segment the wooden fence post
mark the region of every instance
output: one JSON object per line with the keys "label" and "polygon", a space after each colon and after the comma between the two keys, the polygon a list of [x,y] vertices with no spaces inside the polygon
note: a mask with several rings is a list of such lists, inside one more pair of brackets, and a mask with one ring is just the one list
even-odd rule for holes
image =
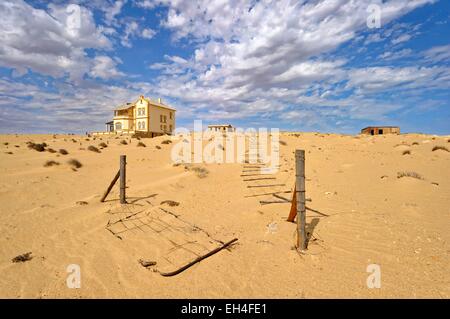
{"label": "wooden fence post", "polygon": [[305,150],[295,150],[296,174],[296,188],[295,186],[297,205],[297,248],[301,250],[305,250],[307,245],[306,230],[306,215],[305,198],[306,200],[305,191]]}
{"label": "wooden fence post", "polygon": [[120,202],[121,204],[125,204],[127,203],[126,200],[126,155],[121,155],[120,158]]}

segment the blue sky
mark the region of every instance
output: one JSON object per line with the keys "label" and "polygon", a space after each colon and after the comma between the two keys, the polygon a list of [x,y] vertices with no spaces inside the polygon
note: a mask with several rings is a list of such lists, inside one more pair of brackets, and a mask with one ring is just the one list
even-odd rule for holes
{"label": "blue sky", "polygon": [[[450,1],[417,0],[355,1],[336,0],[288,1],[200,0],[196,1],[146,0],[100,1],[38,1],[7,0],[0,2],[0,133],[17,133],[79,132],[103,130],[105,122],[111,119],[113,107],[137,98],[141,93],[154,99],[161,97],[165,103],[177,108],[177,127],[192,127],[194,119],[201,119],[205,123],[231,123],[239,127],[275,127],[283,130],[357,133],[363,127],[371,125],[399,125],[403,132],[418,132],[450,135]],[[376,13],[371,3],[379,9],[380,27],[374,27],[369,23]]]}

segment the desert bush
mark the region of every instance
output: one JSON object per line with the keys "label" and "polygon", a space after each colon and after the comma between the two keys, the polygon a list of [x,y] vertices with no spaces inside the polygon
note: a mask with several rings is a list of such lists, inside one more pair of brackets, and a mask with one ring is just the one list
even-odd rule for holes
{"label": "desert bush", "polygon": [[64,149],[60,149],[59,152],[61,155],[66,155],[70,153],[68,151]]}
{"label": "desert bush", "polygon": [[126,140],[122,140],[121,139],[120,144],[125,145],[127,145],[128,144]]}
{"label": "desert bush", "polygon": [[402,152],[402,155],[410,155],[411,153],[411,151],[410,150],[406,150]]}
{"label": "desert bush", "polygon": [[56,153],[56,150],[52,149],[53,148],[48,148],[47,151],[51,153]]}
{"label": "desert bush", "polygon": [[170,144],[173,142],[170,140],[165,140],[160,143],[162,144]]}
{"label": "desert bush", "polygon": [[106,148],[107,146],[107,144],[103,142],[101,142],[98,146],[102,148]]}
{"label": "desert bush", "polygon": [[45,148],[44,143],[40,144],[34,143],[32,142],[28,142],[28,148],[33,149],[39,152],[41,152],[45,151]]}
{"label": "desert bush", "polygon": [[449,152],[449,151],[446,147],[442,146],[434,146],[432,150],[432,151],[443,150]]}
{"label": "desert bush", "polygon": [[146,147],[146,145],[142,142],[138,142],[137,145],[137,147]]}
{"label": "desert bush", "polygon": [[88,146],[87,150],[98,153],[101,153],[101,151],[96,147],[92,145]]}
{"label": "desert bush", "polygon": [[415,178],[421,180],[425,179],[419,174],[415,172],[408,171],[404,171],[402,172],[398,172],[397,174],[397,178],[410,177]]}
{"label": "desert bush", "polygon": [[196,176],[200,178],[204,178],[208,176],[209,172],[206,168],[202,167],[195,166],[185,165],[185,169],[192,171],[196,174]]}
{"label": "desert bush", "polygon": [[156,146],[155,145],[156,149],[161,149],[161,146],[157,145]]}
{"label": "desert bush", "polygon": [[172,207],[177,206],[179,206],[179,202],[178,202],[171,200],[167,200],[163,201],[159,204],[162,205],[166,204]]}
{"label": "desert bush", "polygon": [[68,162],[68,164],[74,167],[75,168],[81,168],[82,166],[82,165],[78,160],[74,159],[70,159]]}
{"label": "desert bush", "polygon": [[77,143],[77,140],[76,140],[72,138],[71,140],[73,143]]}
{"label": "desert bush", "polygon": [[59,165],[59,162],[57,162],[53,160],[51,160],[47,161],[44,165],[44,167],[49,167],[57,165]]}
{"label": "desert bush", "polygon": [[3,143],[5,146],[10,145],[8,144],[10,143],[7,142]]}
{"label": "desert bush", "polygon": [[419,143],[417,142],[413,142],[412,145],[419,145]]}

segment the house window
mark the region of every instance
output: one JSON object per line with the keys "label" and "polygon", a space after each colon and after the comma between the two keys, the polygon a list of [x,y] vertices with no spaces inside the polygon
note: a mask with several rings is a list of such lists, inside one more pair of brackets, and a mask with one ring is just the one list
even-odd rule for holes
{"label": "house window", "polygon": [[141,115],[145,115],[145,108],[142,108],[141,111]]}
{"label": "house window", "polygon": [[383,134],[383,130],[381,129],[379,129],[378,132],[378,134]]}
{"label": "house window", "polygon": [[122,123],[121,122],[117,122],[115,125],[115,129],[117,130],[121,130],[122,128]]}
{"label": "house window", "polygon": [[169,125],[169,130],[172,131],[173,129],[172,125]]}
{"label": "house window", "polygon": [[169,113],[170,119],[172,119],[172,112]]}
{"label": "house window", "polygon": [[142,129],[145,129],[145,121],[142,121],[141,125],[142,123]]}

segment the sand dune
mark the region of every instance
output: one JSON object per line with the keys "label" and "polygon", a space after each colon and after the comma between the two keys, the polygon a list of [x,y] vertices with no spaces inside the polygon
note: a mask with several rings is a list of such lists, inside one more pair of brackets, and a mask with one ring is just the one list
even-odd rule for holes
{"label": "sand dune", "polygon": [[[137,139],[108,137],[97,138],[69,135],[0,135],[0,248],[0,297],[63,298],[123,297],[166,298],[232,298],[257,297],[280,298],[348,297],[369,298],[393,297],[408,298],[450,298],[450,276],[448,272],[450,245],[450,151],[449,137],[410,134],[386,136],[358,136],[310,133],[282,133],[280,170],[272,176],[240,176],[256,164],[195,164],[205,170],[201,177],[192,166],[173,165],[170,155],[173,144],[161,144],[167,137],[140,140],[147,147],[138,147]],[[311,237],[308,251],[301,255],[294,249],[296,224],[285,221],[289,212],[295,173],[293,151],[298,148],[306,150],[307,224]],[[128,205],[120,205],[117,185],[104,203],[100,203],[101,196],[116,172],[121,154],[127,154]],[[235,237],[239,239],[237,243],[173,277],[163,277],[157,271],[170,271]],[[368,289],[366,266],[377,263],[381,268],[381,289]],[[66,267],[77,263],[81,270],[81,289],[68,289]],[[29,261],[12,263],[12,257],[31,251],[33,258]],[[40,152],[28,147],[27,142],[46,143],[46,151]],[[157,262],[155,267],[142,267],[139,259]],[[74,158],[83,165],[77,168],[67,162]],[[176,201],[179,206],[170,206],[162,201]],[[92,144],[99,152],[87,150]],[[61,154],[60,149],[66,150],[68,155]]]}

